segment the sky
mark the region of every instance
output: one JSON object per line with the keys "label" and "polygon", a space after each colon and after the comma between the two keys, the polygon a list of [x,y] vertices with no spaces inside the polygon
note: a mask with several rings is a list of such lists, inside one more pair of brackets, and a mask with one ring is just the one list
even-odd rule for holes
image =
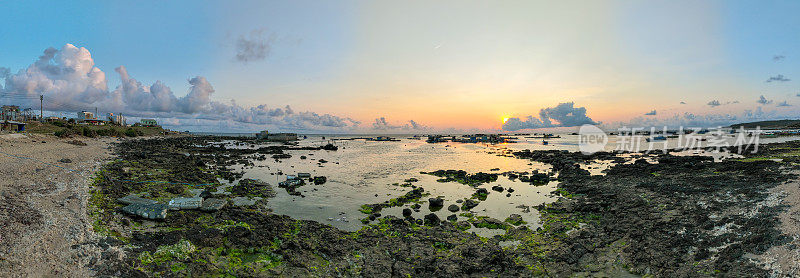
{"label": "sky", "polygon": [[570,127],[588,123],[606,126],[659,125],[725,125],[738,122],[799,117],[800,108],[800,1],[58,1],[12,1],[0,3],[0,103],[39,108],[38,95],[44,95],[47,114],[70,116],[81,110],[121,113],[133,120],[143,117],[157,118],[166,127],[178,130],[248,132],[266,129],[274,131],[353,133],[514,132],[532,129]]}

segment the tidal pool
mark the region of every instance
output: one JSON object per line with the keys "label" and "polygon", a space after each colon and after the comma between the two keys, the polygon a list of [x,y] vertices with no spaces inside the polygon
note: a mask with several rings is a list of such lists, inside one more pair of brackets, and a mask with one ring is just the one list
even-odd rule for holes
{"label": "tidal pool", "polygon": [[[369,216],[359,211],[361,205],[383,202],[403,195],[413,188],[398,186],[411,177],[419,180],[412,184],[423,188],[431,196],[420,198],[421,210],[412,214],[415,219],[430,213],[427,198],[441,196],[445,201],[444,207],[434,212],[443,220],[452,213],[446,208],[458,200],[468,198],[475,192],[475,187],[453,182],[437,182],[438,177],[420,173],[446,169],[464,170],[470,173],[482,172],[491,173],[538,171],[549,172],[551,166],[541,163],[509,157],[505,145],[467,144],[429,144],[424,141],[403,138],[399,141],[331,140],[323,140],[320,135],[299,141],[300,146],[317,146],[331,142],[339,147],[339,151],[305,151],[297,150],[285,151],[293,157],[277,160],[270,158],[264,161],[252,160],[255,166],[235,167],[244,172],[244,178],[260,179],[272,184],[278,195],[269,200],[268,207],[278,214],[325,223],[344,230],[353,231],[362,227],[361,219]],[[516,180],[511,180],[501,175],[496,182],[484,184],[477,187],[487,189],[490,193],[487,199],[471,210],[476,216],[487,216],[503,221],[511,214],[520,214],[530,228],[538,227],[539,213],[531,207],[556,200],[550,194],[555,188],[556,182],[538,186]],[[278,183],[297,173],[309,173],[313,176],[327,176],[327,183],[320,185],[309,183],[297,189],[303,196],[289,195],[284,189],[276,187]],[[382,215],[402,216],[401,210],[414,204],[407,204],[400,207],[385,208],[381,211]],[[503,230],[471,229],[481,235],[493,235]],[[505,190],[499,193],[490,189],[497,184]],[[227,147],[252,147],[232,144],[228,141]],[[514,192],[507,197],[507,188],[513,188]],[[459,216],[459,220],[467,219]]]}

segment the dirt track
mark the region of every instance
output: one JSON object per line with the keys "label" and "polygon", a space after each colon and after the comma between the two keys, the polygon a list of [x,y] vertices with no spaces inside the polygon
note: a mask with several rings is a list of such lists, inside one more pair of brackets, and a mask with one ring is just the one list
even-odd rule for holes
{"label": "dirt track", "polygon": [[[94,233],[87,214],[88,185],[94,172],[110,156],[109,143],[116,139],[80,139],[86,146],[66,143],[72,139],[62,139],[51,136],[11,134],[0,135],[0,196],[0,276],[19,277],[41,277],[45,276],[82,277],[92,276],[90,267],[104,256],[114,256],[114,251],[102,247]],[[69,158],[70,162],[60,160]]]}

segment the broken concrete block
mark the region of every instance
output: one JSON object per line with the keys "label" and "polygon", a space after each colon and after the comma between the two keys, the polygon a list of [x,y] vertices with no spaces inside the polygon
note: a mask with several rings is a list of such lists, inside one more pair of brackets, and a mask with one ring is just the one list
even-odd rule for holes
{"label": "broken concrete block", "polygon": [[156,204],[131,204],[127,206],[122,208],[123,212],[134,215],[149,219],[162,219],[166,218],[168,206],[164,204],[154,203]]}
{"label": "broken concrete block", "polygon": [[117,201],[124,204],[128,205],[135,204],[155,204],[158,202],[156,201],[142,198],[135,194],[131,194],[121,198],[118,198]]}
{"label": "broken concrete block", "polygon": [[227,201],[222,199],[213,198],[209,198],[204,200],[203,199],[202,205],[200,209],[203,211],[216,211],[222,209],[227,203]]}
{"label": "broken concrete block", "polygon": [[183,197],[177,197],[169,201],[169,209],[173,210],[190,209],[196,209],[201,207],[203,203],[203,198],[199,197],[193,197],[189,198]]}

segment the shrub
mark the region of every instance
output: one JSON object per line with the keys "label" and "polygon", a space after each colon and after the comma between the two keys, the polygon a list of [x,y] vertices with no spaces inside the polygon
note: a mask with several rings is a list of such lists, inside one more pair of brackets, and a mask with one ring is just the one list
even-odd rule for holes
{"label": "shrub", "polygon": [[98,136],[105,136],[122,137],[125,135],[124,134],[118,130],[110,127],[106,128],[105,128],[97,130],[96,132]]}
{"label": "shrub", "polygon": [[69,137],[75,134],[75,131],[69,128],[64,128],[62,129],[57,131],[53,134],[55,135],[62,138]]}
{"label": "shrub", "polygon": [[132,128],[128,128],[125,132],[125,136],[130,137],[134,137],[139,136],[138,132]]}
{"label": "shrub", "polygon": [[85,126],[81,128],[81,133],[83,136],[93,138],[97,136],[97,132]]}

